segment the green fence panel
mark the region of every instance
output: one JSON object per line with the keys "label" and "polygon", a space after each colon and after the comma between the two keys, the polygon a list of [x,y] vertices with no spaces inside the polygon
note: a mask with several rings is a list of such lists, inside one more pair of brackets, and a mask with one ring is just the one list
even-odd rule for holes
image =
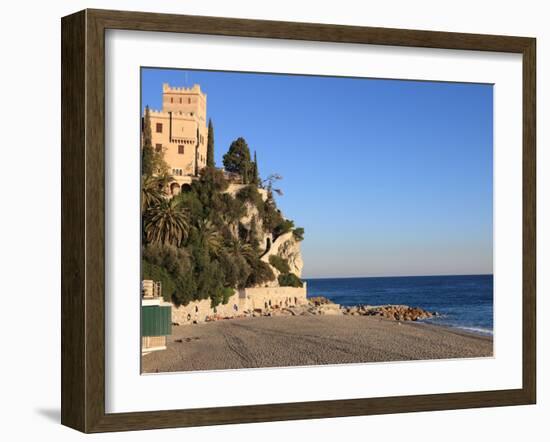
{"label": "green fence panel", "polygon": [[171,334],[171,306],[141,306],[141,336],[163,336]]}

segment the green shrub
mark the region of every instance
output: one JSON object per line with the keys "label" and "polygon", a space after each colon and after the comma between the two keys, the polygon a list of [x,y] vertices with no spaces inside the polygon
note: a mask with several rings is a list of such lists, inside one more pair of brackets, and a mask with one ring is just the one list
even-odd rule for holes
{"label": "green shrub", "polygon": [[277,224],[273,231],[274,237],[276,238],[280,236],[293,230],[294,228],[294,222],[291,220],[283,219],[282,217],[281,221]]}
{"label": "green shrub", "polygon": [[268,197],[262,208],[263,209],[260,213],[262,218],[264,229],[269,232],[273,233],[277,225],[281,224],[285,220],[277,208],[275,201],[271,192],[268,192]]}
{"label": "green shrub", "polygon": [[228,303],[229,299],[234,293],[234,289],[232,289],[228,287],[222,287],[221,289],[217,291],[213,297],[211,297],[211,307],[213,308],[220,304],[224,304],[224,305]]}
{"label": "green shrub", "polygon": [[219,261],[225,276],[224,284],[229,287],[244,288],[251,272],[251,268],[244,257],[240,256],[232,256],[225,252],[222,252],[218,259]]}
{"label": "green shrub", "polygon": [[304,228],[300,227],[298,227],[293,230],[293,235],[295,240],[298,241],[303,241],[304,239],[304,232],[305,234]]}
{"label": "green shrub", "polygon": [[196,282],[192,272],[188,272],[176,278],[176,290],[171,298],[172,302],[178,306],[181,305],[187,305],[191,301],[196,298],[197,288]]}
{"label": "green shrub", "polygon": [[267,282],[274,280],[275,276],[270,266],[266,263],[258,259],[251,263],[251,272],[248,278],[246,283],[246,287],[251,287],[258,286]]}
{"label": "green shrub", "polygon": [[283,274],[279,275],[278,280],[280,286],[299,287],[303,287],[303,283],[295,274],[291,273],[286,273],[288,274]]}
{"label": "green shrub", "polygon": [[142,257],[150,263],[163,268],[174,277],[177,277],[191,270],[191,264],[189,254],[185,248],[179,248],[173,245],[154,244],[145,246],[142,251]]}
{"label": "green shrub", "polygon": [[264,204],[261,196],[258,190],[256,185],[250,184],[240,189],[236,194],[236,198],[242,202],[249,202],[258,207]]}
{"label": "green shrub", "polygon": [[219,226],[226,223],[228,221],[234,222],[246,215],[246,208],[242,201],[233,197],[227,193],[222,193],[220,194],[214,194],[211,201],[212,210],[211,215],[212,221]]}
{"label": "green shrub", "polygon": [[287,260],[279,256],[275,255],[271,255],[269,258],[269,263],[282,274],[290,273],[289,272],[290,270],[289,265]]}

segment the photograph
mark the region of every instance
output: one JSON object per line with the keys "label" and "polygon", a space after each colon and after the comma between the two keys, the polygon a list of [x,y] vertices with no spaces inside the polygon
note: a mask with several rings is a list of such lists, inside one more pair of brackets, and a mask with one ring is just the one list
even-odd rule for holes
{"label": "photograph", "polygon": [[493,357],[493,84],[253,72],[219,71],[141,66],[139,123],[141,148],[141,294],[141,374],[155,373],[422,361]]}

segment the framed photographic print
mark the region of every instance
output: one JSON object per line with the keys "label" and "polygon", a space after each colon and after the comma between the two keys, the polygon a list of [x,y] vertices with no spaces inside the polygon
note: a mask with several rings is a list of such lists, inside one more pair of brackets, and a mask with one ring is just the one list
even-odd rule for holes
{"label": "framed photographic print", "polygon": [[535,292],[535,40],[530,38],[113,11],[87,10],[62,18],[62,423],[85,432],[96,432],[529,404],[536,399]]}

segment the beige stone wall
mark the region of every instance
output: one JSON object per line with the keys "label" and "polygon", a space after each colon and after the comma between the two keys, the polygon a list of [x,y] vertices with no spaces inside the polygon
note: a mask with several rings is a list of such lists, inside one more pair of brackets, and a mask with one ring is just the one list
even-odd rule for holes
{"label": "beige stone wall", "polygon": [[303,304],[307,303],[307,286],[304,281],[304,286],[300,288],[296,287],[264,287],[248,288],[241,291],[242,295],[246,300],[249,310],[260,309],[265,310],[271,308],[280,308]]}
{"label": "beige stone wall", "polygon": [[172,87],[167,83],[163,83],[163,110],[166,111],[192,113],[200,120],[206,124],[206,110],[207,98],[206,94],[201,91],[200,85],[196,84],[191,88],[179,87]]}
{"label": "beige stone wall", "polygon": [[[181,325],[193,323],[195,321],[199,323],[204,322],[207,318],[218,314],[220,317],[231,316],[241,313],[246,310],[245,299],[241,300],[237,292],[232,296],[231,296],[227,304],[217,306],[215,310],[211,307],[211,303],[209,299],[206,300],[194,301],[185,306],[172,306],[172,321]],[[235,305],[237,306],[237,310],[235,310]]]}
{"label": "beige stone wall", "polygon": [[204,322],[211,318],[216,316],[220,318],[238,316],[248,314],[255,310],[261,310],[264,312],[271,309],[289,307],[300,305],[307,303],[306,295],[307,291],[306,283],[303,288],[286,287],[270,287],[248,288],[240,290],[231,296],[227,304],[223,305],[218,305],[215,309],[211,308],[210,300],[193,301],[186,306],[172,306],[172,321],[181,325]]}

